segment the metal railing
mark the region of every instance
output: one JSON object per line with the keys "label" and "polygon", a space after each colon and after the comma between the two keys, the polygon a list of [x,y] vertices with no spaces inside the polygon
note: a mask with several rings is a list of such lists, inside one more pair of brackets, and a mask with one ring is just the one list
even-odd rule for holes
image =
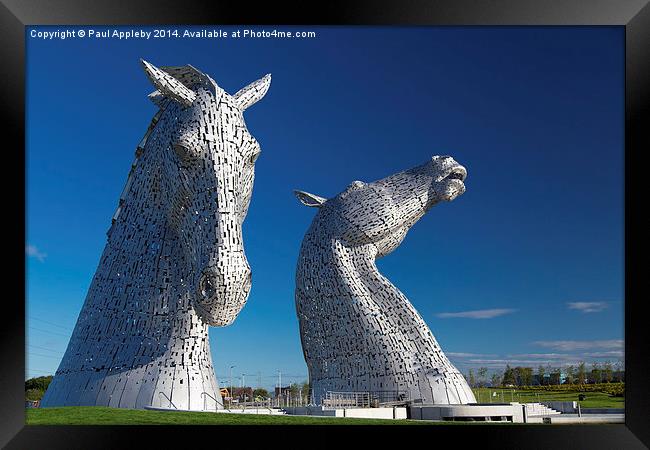
{"label": "metal railing", "polygon": [[219,403],[217,399],[213,396],[207,392],[203,391],[201,394],[204,400],[204,410],[207,411],[207,404],[206,406],[207,397],[209,397],[215,401],[215,412],[216,410],[217,412]]}
{"label": "metal railing", "polygon": [[325,407],[337,408],[354,407],[360,408],[371,406],[370,392],[336,392],[328,391],[321,404]]}
{"label": "metal railing", "polygon": [[238,402],[237,405],[239,408],[240,406],[243,412],[247,409],[266,409],[270,412],[272,412],[272,408],[271,399],[265,399],[267,400],[258,401]]}
{"label": "metal railing", "polygon": [[378,391],[356,392],[343,392],[327,391],[325,396],[322,401],[322,406],[328,408],[368,408],[405,403],[409,401],[409,397],[407,392],[399,391]]}
{"label": "metal railing", "polygon": [[179,409],[173,403],[171,400],[171,398],[167,396],[164,392],[160,391],[159,391],[158,395],[163,395],[169,402],[171,404],[169,405],[174,407],[174,409]]}

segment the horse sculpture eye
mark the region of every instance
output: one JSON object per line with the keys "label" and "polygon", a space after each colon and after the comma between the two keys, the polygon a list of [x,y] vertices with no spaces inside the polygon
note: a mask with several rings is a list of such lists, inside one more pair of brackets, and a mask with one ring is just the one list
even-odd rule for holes
{"label": "horse sculpture eye", "polygon": [[257,151],[259,152],[254,153],[249,159],[249,163],[252,164],[254,164],[258,158],[261,152]]}
{"label": "horse sculpture eye", "polygon": [[188,148],[180,144],[174,144],[174,150],[175,150],[177,154],[182,155],[188,152]]}
{"label": "horse sculpture eye", "polygon": [[191,155],[191,151],[188,147],[181,144],[176,143],[173,147],[175,152],[181,161],[181,162],[185,163],[189,162],[190,157]]}

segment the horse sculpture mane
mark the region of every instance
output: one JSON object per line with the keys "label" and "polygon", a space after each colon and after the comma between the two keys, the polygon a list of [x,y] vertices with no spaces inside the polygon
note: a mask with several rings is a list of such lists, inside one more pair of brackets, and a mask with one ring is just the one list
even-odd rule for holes
{"label": "horse sculpture mane", "polygon": [[108,233],[108,239],[66,351],[54,378],[42,400],[42,406],[94,405],[126,408],[163,407],[198,410],[223,408],[212,363],[207,327],[231,325],[245,304],[251,285],[251,271],[245,256],[242,238],[242,224],[247,213],[253,186],[255,162],[260,152],[260,146],[247,130],[242,113],[265,95],[270,85],[270,74],[254,82],[230,96],[208,76],[192,66],[158,68],[142,60],[146,74],[156,89],[149,97],[159,108],[136,151],[136,156]]}
{"label": "horse sculpture mane", "polygon": [[302,242],[297,266],[295,299],[303,350],[316,403],[320,403],[328,392],[370,392],[387,401],[408,399],[430,404],[470,403],[477,401],[464,378],[445,356],[427,325],[406,297],[379,272],[374,259],[387,255],[398,247],[411,226],[438,202],[452,200],[465,191],[466,170],[450,157],[435,156],[427,163],[372,183],[354,182],[344,191],[329,200],[303,191],[295,191],[303,205],[320,208]]}

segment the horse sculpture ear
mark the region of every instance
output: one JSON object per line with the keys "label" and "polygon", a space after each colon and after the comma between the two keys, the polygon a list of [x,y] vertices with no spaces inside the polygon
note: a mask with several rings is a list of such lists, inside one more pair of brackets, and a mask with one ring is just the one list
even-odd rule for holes
{"label": "horse sculpture ear", "polygon": [[271,74],[268,74],[261,78],[239,90],[233,97],[239,105],[241,110],[243,111],[262,99],[269,89],[271,80]]}
{"label": "horse sculpture ear", "polygon": [[294,193],[300,202],[306,206],[311,207],[320,207],[328,200],[324,198],[304,191],[294,190]]}
{"label": "horse sculpture ear", "polygon": [[166,72],[141,59],[140,60],[149,79],[162,95],[179,103],[186,107],[190,106],[196,98],[196,93],[184,85],[175,78]]}

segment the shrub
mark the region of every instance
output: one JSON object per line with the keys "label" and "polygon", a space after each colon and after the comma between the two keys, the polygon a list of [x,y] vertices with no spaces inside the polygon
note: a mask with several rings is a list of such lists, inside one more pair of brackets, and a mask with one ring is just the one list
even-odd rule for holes
{"label": "shrub", "polygon": [[25,396],[26,400],[40,400],[43,396],[49,385],[52,380],[53,376],[42,376],[29,379],[25,381]]}
{"label": "shrub", "polygon": [[25,399],[28,400],[40,400],[43,396],[45,392],[45,390],[37,389],[27,389],[25,392]]}
{"label": "shrub", "polygon": [[49,385],[52,380],[53,376],[44,376],[32,378],[25,381],[25,390],[34,389],[39,389],[45,391]]}

